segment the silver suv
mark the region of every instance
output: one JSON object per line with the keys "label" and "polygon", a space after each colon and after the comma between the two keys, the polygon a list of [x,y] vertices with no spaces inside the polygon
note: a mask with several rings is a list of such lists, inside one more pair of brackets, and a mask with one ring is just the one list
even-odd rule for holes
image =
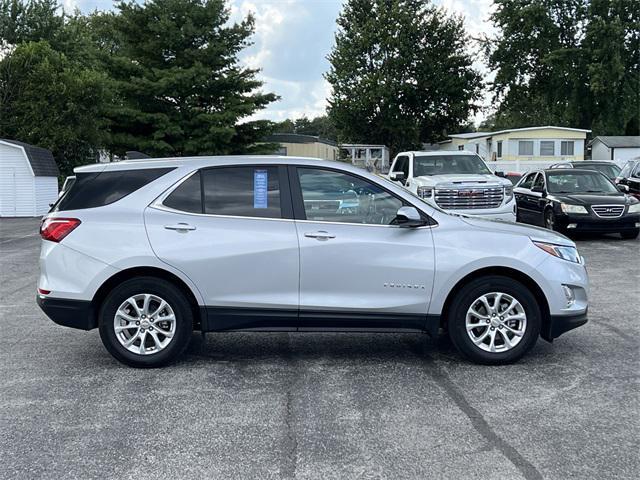
{"label": "silver suv", "polygon": [[453,215],[427,204],[392,182],[340,163],[289,157],[201,157],[197,158],[136,160],[76,168],[76,180],[41,222],[42,245],[37,300],[44,312],[57,324],[87,330],[98,328],[105,347],[116,359],[131,366],[150,367],[166,364],[182,354],[194,331],[211,332],[234,330],[297,331],[369,331],[407,330],[435,335],[444,328],[460,352],[473,361],[493,365],[515,361],[533,347],[539,335],[548,341],[586,322],[588,274],[572,240],[544,229]]}

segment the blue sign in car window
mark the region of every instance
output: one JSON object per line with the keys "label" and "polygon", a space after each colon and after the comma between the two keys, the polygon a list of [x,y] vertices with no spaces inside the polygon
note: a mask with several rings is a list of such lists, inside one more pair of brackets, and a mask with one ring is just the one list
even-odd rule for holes
{"label": "blue sign in car window", "polygon": [[254,170],[254,208],[260,209],[268,208],[268,172],[265,170]]}

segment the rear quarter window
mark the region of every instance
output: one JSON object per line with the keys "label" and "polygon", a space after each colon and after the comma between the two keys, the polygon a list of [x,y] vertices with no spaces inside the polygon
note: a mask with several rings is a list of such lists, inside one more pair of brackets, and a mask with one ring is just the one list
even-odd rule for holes
{"label": "rear quarter window", "polygon": [[173,168],[157,168],[155,169],[145,169],[110,171],[95,173],[81,173],[76,175],[76,180],[68,191],[52,207],[51,212],[92,208],[108,205],[117,201],[159,178],[163,175],[173,170]]}

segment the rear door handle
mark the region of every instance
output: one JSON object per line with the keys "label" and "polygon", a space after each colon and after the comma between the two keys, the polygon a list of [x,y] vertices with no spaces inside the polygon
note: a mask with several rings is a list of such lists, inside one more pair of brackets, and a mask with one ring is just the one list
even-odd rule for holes
{"label": "rear door handle", "polygon": [[175,225],[165,225],[164,227],[165,229],[179,231],[184,232],[189,231],[196,230],[196,226],[194,226],[184,223],[179,223]]}
{"label": "rear door handle", "polygon": [[315,238],[319,240],[326,240],[335,238],[335,235],[329,234],[328,232],[324,231],[319,231],[315,232],[310,232],[303,234],[308,238]]}

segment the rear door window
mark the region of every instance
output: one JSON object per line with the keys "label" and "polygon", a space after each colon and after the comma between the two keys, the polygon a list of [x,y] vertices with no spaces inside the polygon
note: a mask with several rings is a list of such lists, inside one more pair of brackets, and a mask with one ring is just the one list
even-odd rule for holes
{"label": "rear door window", "polygon": [[201,182],[201,175],[199,170],[184,181],[164,200],[163,205],[176,210],[192,213],[203,213],[203,208]]}
{"label": "rear door window", "polygon": [[227,167],[206,169],[202,170],[202,180],[204,199],[204,213],[208,214],[268,218],[282,218],[280,185],[278,167],[268,166],[252,166],[250,167]]}
{"label": "rear door window", "polygon": [[85,209],[103,206],[114,203],[171,171],[174,168],[156,168],[154,169],[146,169],[107,171],[95,173],[80,173],[76,175],[76,180],[68,191],[53,205],[51,212]]}

